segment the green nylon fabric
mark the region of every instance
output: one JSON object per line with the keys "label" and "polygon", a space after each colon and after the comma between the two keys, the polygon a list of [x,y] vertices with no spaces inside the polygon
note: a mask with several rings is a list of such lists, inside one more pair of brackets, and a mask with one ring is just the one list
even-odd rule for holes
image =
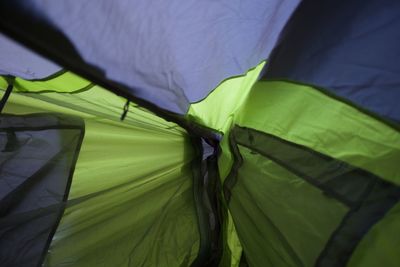
{"label": "green nylon fabric", "polygon": [[[25,81],[16,77],[14,90],[3,112],[22,114],[36,112],[60,112],[85,118],[86,133],[74,176],[67,208],[55,235],[44,266],[187,266],[198,256],[199,236],[192,191],[192,176],[189,164],[195,155],[184,130],[174,124],[166,121],[131,103],[130,111],[123,123],[119,121],[125,100],[66,71],[55,78],[44,81]],[[338,101],[310,87],[287,82],[255,82],[265,63],[263,62],[245,75],[225,80],[203,101],[191,105],[187,118],[224,134],[220,144],[222,151],[219,161],[219,169],[222,182],[226,179],[234,162],[227,137],[232,126],[236,124],[278,136],[288,141],[302,145],[371,172],[388,181],[399,185],[400,135],[398,131],[348,105]],[[347,210],[344,205],[323,195],[319,190],[274,162],[240,145],[239,150],[244,160],[238,174],[238,180],[233,190],[224,224],[224,251],[220,266],[239,266],[242,245],[250,266],[311,266]],[[398,204],[368,232],[355,251],[348,266],[375,266],[379,263],[397,267],[400,261],[396,248],[400,244],[394,234],[400,218]],[[0,78],[0,88],[5,89],[7,84],[4,78]]]}
{"label": "green nylon fabric", "polygon": [[224,267],[234,267],[239,266],[242,254],[242,246],[237,233],[232,216],[229,210],[226,210],[227,214],[223,221],[224,225],[223,232],[222,233],[224,242],[223,243],[223,252],[220,264],[219,266]]}
{"label": "green nylon fabric", "polygon": [[232,125],[231,124],[234,116],[246,98],[252,86],[256,81],[265,64],[265,60],[257,66],[250,70],[244,75],[230,78],[222,82],[218,87],[213,90],[209,96],[200,102],[192,104],[188,112],[188,117],[196,122],[220,132],[226,133]]}
{"label": "green nylon fabric", "polygon": [[[192,105],[189,114],[196,121],[225,134],[220,143],[222,151],[219,160],[220,177],[223,183],[231,169],[233,160],[228,137],[230,128],[235,124],[251,128],[275,135],[287,140],[307,147],[373,173],[395,184],[400,184],[400,171],[397,166],[400,156],[400,136],[398,131],[346,104],[338,101],[310,87],[287,82],[255,82],[257,67],[253,72],[255,79],[251,79],[251,70],[246,76],[233,78],[228,85],[223,83],[203,101]],[[348,208],[335,200],[329,202],[318,189],[308,184],[293,174],[285,173],[269,161],[268,172],[256,168],[250,169],[251,164],[264,165],[247,153],[241,172],[242,177],[234,187],[230,204],[230,213],[225,224],[225,240],[228,244],[227,254],[231,253],[231,266],[238,266],[238,259],[241,252],[235,230],[235,225],[239,235],[241,244],[244,248],[249,266],[312,266],[325,245],[333,230],[337,227]],[[280,232],[287,240],[289,249],[278,249],[281,240],[277,237],[276,242],[270,243],[269,265],[265,259],[266,252],[264,244],[270,242],[271,236],[280,236],[274,232]],[[321,217],[330,218],[326,222],[312,223],[321,219],[309,215],[310,204],[316,204],[326,208],[328,215],[321,211]],[[298,198],[310,198],[309,202],[291,202],[279,195],[279,189],[284,194],[290,192],[296,193]],[[278,221],[278,231],[259,223],[266,221],[265,216],[273,216],[272,220]],[[299,225],[289,223],[296,215],[302,218]],[[270,192],[269,199],[265,199],[264,192]],[[273,203],[282,209],[277,209],[268,202]],[[223,261],[220,266],[229,266]],[[271,188],[281,187],[271,192]],[[235,223],[230,226],[232,217]],[[285,219],[276,219],[285,215]]]}
{"label": "green nylon fabric", "polygon": [[[243,158],[243,164],[239,171],[237,182],[233,188],[229,205],[248,263],[252,266],[312,266],[332,233],[338,226],[347,208],[337,201],[326,197],[316,188],[283,169],[278,165],[258,155],[254,155],[248,149],[241,147],[240,152]],[[332,157],[369,171],[393,183],[400,184],[400,173],[398,166],[400,155],[400,135],[397,131],[352,107],[329,97],[313,88],[286,82],[257,82],[234,119],[235,124],[278,136],[288,141],[302,145]],[[228,138],[222,141],[222,149],[225,156],[220,159],[226,162],[220,166],[231,166],[231,156],[228,150]],[[389,233],[393,233],[393,229],[379,227],[379,237],[390,245],[396,243],[387,238]],[[361,246],[362,255],[370,252],[365,244]],[[360,261],[360,252],[355,254],[355,262]],[[393,262],[399,261],[390,255]]]}
{"label": "green nylon fabric", "polygon": [[194,152],[185,131],[179,127],[131,104],[129,113],[123,122],[119,120],[125,100],[99,87],[94,87],[89,90],[75,94],[43,93],[12,93],[3,112],[8,113],[22,114],[38,112],[59,112],[79,116],[85,120],[85,135],[73,178],[67,207],[52,241],[44,266],[188,266],[197,257],[199,246],[199,234],[193,196],[191,162],[194,156]]}
{"label": "green nylon fabric", "polygon": [[344,103],[338,101],[310,87],[286,82],[260,82],[256,83],[235,122],[241,126],[252,128],[275,135],[292,142],[303,145],[319,152],[369,171],[390,182],[400,185],[400,171],[398,164],[400,157],[400,133],[383,123]]}
{"label": "green nylon fabric", "polygon": [[243,248],[246,254],[246,258],[250,266],[313,266],[317,258],[334,230],[348,211],[348,207],[337,201],[323,194],[321,190],[311,185],[276,163],[245,147],[239,146],[239,151],[243,158],[243,164],[239,170],[237,182],[233,188],[229,206],[231,210]]}
{"label": "green nylon fabric", "polygon": [[[42,109],[42,105],[47,106],[51,103],[68,108],[61,111],[85,117],[97,116],[96,120],[101,120],[104,118],[112,120],[116,120],[121,111],[121,107],[125,104],[121,101],[109,101],[116,99],[112,94],[95,85],[93,88],[89,82],[69,72],[66,72],[54,78],[42,81],[26,81],[17,77],[14,84],[15,91],[25,93],[25,95],[33,97],[42,101],[38,103],[30,103],[25,105],[30,106],[36,106]],[[204,100],[196,104],[192,104],[188,113],[188,118],[208,127],[213,128],[221,132],[226,132],[231,126],[232,120],[234,115],[243,102],[251,87],[255,82],[265,63],[261,62],[258,66],[248,71],[246,75],[231,78],[224,81],[211,93],[212,97],[208,97]],[[229,210],[225,221],[226,237],[226,245],[221,266],[238,266],[240,261],[241,247]],[[165,124],[165,122],[143,110],[136,108],[133,116],[135,125],[158,129],[158,126],[152,125],[152,121],[156,120],[158,124]],[[0,85],[3,89],[7,85],[5,79],[1,77]],[[124,121],[132,123],[132,113]],[[169,128],[177,129],[177,125],[169,125],[164,128]],[[229,167],[226,165],[223,177],[225,177]],[[65,93],[73,93],[80,92],[79,94],[70,95]],[[64,94],[53,94],[47,92],[56,92]],[[221,105],[221,99],[224,99],[224,105]],[[79,170],[78,167],[74,177],[76,177]],[[90,90],[83,91],[88,88],[90,86]],[[35,92],[40,94],[32,94]]]}
{"label": "green nylon fabric", "polygon": [[[192,104],[191,105],[187,115],[188,119],[219,132],[226,134],[232,126],[234,118],[249,93],[252,86],[256,81],[265,64],[265,60],[257,66],[251,69],[245,75],[230,78],[225,80],[216,88],[211,92],[209,96],[200,102]],[[235,229],[231,214],[228,209],[224,222],[223,236],[224,242],[223,254],[220,266],[230,266],[235,267],[239,266],[242,250],[240,242]],[[223,181],[228,174],[232,163],[232,158],[230,153],[222,153],[218,161],[221,180]],[[224,137],[220,145],[224,151],[229,151],[229,148],[225,141]]]}
{"label": "green nylon fabric", "polygon": [[400,223],[400,204],[398,204],[392,208],[388,214],[386,214],[385,218],[376,224],[366,235],[353,253],[352,257],[347,265],[349,267],[373,267],[377,266],[394,267],[399,266],[400,260],[400,256],[399,252],[400,242],[398,231]]}
{"label": "green nylon fabric", "polygon": [[[63,72],[55,77],[47,79],[31,81],[22,79],[18,77],[15,78],[14,83],[14,90],[21,92],[51,92],[66,93],[70,93],[86,89],[92,85],[90,82],[70,72]],[[4,89],[7,83],[4,77],[0,77],[0,87]]]}

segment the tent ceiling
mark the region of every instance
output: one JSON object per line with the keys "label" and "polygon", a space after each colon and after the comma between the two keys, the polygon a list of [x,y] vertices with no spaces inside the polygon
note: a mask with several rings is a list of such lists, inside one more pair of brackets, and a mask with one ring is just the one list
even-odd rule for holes
{"label": "tent ceiling", "polygon": [[[85,3],[64,0],[55,2],[42,0],[31,0],[27,1],[14,1],[3,6],[22,12],[23,19],[29,21],[40,21],[62,33],[71,44],[85,63],[99,70],[104,79],[110,80],[126,86],[133,95],[157,105],[162,108],[179,113],[186,113],[190,103],[202,100],[223,80],[232,76],[241,75],[267,58],[273,48],[284,25],[298,4],[299,0],[239,1],[213,1],[175,0],[171,1],[155,0],[120,0],[116,1],[98,0],[85,1]],[[51,42],[59,42],[51,38],[48,33],[42,31],[40,39],[47,38]],[[65,51],[57,51],[58,56],[73,58]],[[26,33],[30,29],[24,28],[22,32]],[[43,45],[52,46],[47,41]]]}
{"label": "tent ceiling", "polygon": [[61,67],[60,67],[48,60],[47,60],[5,36],[0,33],[0,75],[10,75],[20,77],[27,80],[38,79],[42,79],[47,77],[61,70]]}

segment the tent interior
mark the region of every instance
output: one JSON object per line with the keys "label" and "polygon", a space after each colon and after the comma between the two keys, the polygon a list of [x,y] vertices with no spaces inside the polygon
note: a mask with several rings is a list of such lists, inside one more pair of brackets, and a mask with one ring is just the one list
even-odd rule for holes
{"label": "tent interior", "polygon": [[400,265],[400,2],[396,0],[352,0],[339,2],[332,0],[197,1],[161,0],[76,1],[15,0],[0,2],[0,195],[0,267],[101,267],[172,266],[273,267],[373,267],[377,266],[396,267]]}

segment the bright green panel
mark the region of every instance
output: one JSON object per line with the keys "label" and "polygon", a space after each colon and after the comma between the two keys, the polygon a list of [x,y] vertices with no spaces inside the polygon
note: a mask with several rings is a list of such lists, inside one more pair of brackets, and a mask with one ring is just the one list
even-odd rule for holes
{"label": "bright green panel", "polygon": [[[87,132],[83,150],[77,166],[71,191],[70,199],[107,190],[99,195],[68,209],[55,237],[49,259],[49,267],[72,257],[79,257],[79,262],[70,266],[97,266],[101,263],[108,267],[118,263],[123,266],[157,266],[162,262],[167,266],[178,266],[186,260],[190,262],[197,255],[198,239],[196,217],[193,206],[193,196],[191,184],[191,173],[186,163],[182,158],[184,148],[178,139],[153,139],[149,136],[137,136],[122,132],[116,133],[116,129],[105,129],[105,127],[95,127],[101,134],[91,131]],[[187,154],[187,161],[192,158]],[[79,241],[79,246],[73,245]],[[106,258],[99,258],[99,254]],[[189,256],[188,260],[183,256]]]}
{"label": "bright green panel", "polygon": [[[205,126],[225,134],[231,128],[235,115],[239,110],[242,104],[245,100],[251,88],[256,81],[266,62],[262,62],[257,66],[250,70],[244,75],[230,78],[224,81],[216,88],[203,100],[197,103],[191,104],[190,108],[188,112],[187,118]],[[224,226],[224,234],[225,246],[220,266],[230,266],[235,267],[239,265],[242,249],[240,245],[232,219],[228,213]],[[222,182],[226,178],[232,164],[232,158],[226,141],[224,137],[221,144],[223,151],[218,161],[220,174]]]}
{"label": "bright green panel", "polygon": [[[242,254],[242,248],[232,217],[230,211],[226,210],[226,214],[223,220],[222,235],[222,240],[224,240],[222,247],[223,252],[221,258],[219,265],[221,267],[229,266],[230,267],[239,267],[240,261]],[[224,209],[227,209],[224,205]]]}
{"label": "bright green panel", "polygon": [[8,84],[8,83],[4,77],[0,76],[0,88],[4,89],[7,88]]}
{"label": "bright green panel", "polygon": [[199,123],[216,130],[225,133],[231,126],[234,115],[238,110],[248,94],[252,86],[256,81],[266,62],[262,62],[254,68],[249,70],[245,75],[241,76],[233,77],[223,81],[218,87],[213,90],[209,96],[200,102],[191,104],[188,114],[190,118]]}
{"label": "bright green panel", "polygon": [[390,210],[381,221],[376,224],[364,237],[354,252],[347,266],[350,267],[374,267],[379,266],[392,267],[396,267],[400,266],[400,255],[399,251],[400,245],[400,236],[399,232],[400,220],[400,204],[398,204]]}
{"label": "bright green panel", "polygon": [[231,213],[228,210],[227,227],[227,245],[231,253],[230,267],[234,267],[239,266],[240,261],[242,254],[242,248],[234,223]]}
{"label": "bright green panel", "polygon": [[229,140],[228,135],[229,137],[229,132],[225,135],[220,142],[220,145],[222,153],[220,155],[218,161],[219,171],[222,184],[223,183],[227,177],[232,167],[233,161],[233,157],[231,151],[230,152]]}
{"label": "bright green panel", "polygon": [[108,119],[110,123],[116,123],[125,127],[130,127],[144,129],[155,133],[157,132],[161,135],[164,133],[184,133],[184,130],[172,122],[168,122],[144,109],[138,107],[134,104],[130,103],[130,110],[124,120],[123,124],[119,124],[124,105],[126,104],[126,100],[98,86],[94,86],[89,90],[74,94],[44,93],[24,93],[12,94],[12,102],[23,107],[27,106],[36,108],[45,112],[48,110],[55,112],[60,112],[87,118],[94,118],[97,120]]}
{"label": "bright green panel", "polygon": [[[224,219],[223,236],[224,244],[224,248],[222,258],[219,267],[239,267],[240,261],[242,254],[242,247],[235,226],[231,213],[228,209],[227,211],[227,215]],[[229,144],[229,139],[224,137],[220,142],[221,152],[223,152],[219,155],[218,164],[219,172],[222,185],[229,173],[231,169],[233,162],[232,154],[230,153]]]}
{"label": "bright green panel", "polygon": [[193,200],[192,179],[189,163],[191,157],[188,142],[179,138],[152,138],[148,133],[135,131],[134,135],[128,131],[124,133],[113,127],[101,126],[87,122],[87,133],[76,169],[70,195],[71,202],[83,200],[67,209],[52,243],[51,252],[47,258],[47,266],[181,266],[187,266],[197,256],[199,235]]}
{"label": "bright green panel", "polygon": [[171,266],[189,266],[197,255],[199,246],[199,237],[197,221],[193,200],[192,177],[189,165],[194,153],[184,130],[172,123],[167,122],[144,110],[132,106],[124,122],[118,121],[125,101],[98,87],[78,94],[68,94],[46,93],[41,94],[13,93],[6,106],[5,113],[60,112],[75,115],[85,118],[86,132],[74,175],[67,208],[52,242],[45,266]]}
{"label": "bright green panel", "polygon": [[311,185],[279,165],[247,148],[239,146],[240,153],[243,158],[243,164],[239,170],[237,182],[233,188],[229,206],[248,262],[252,267],[279,266],[313,266],[316,260],[332,233],[339,225],[348,208],[336,200],[327,196],[317,188]]}
{"label": "bright green panel", "polygon": [[[70,193],[70,198],[72,199],[84,196],[88,194],[105,190],[119,184],[123,184],[132,183],[134,178],[139,178],[146,177],[146,179],[138,180],[137,186],[141,186],[149,182],[153,179],[168,179],[168,173],[171,172],[175,178],[179,177],[181,167],[187,172],[185,167],[193,158],[193,153],[189,142],[185,136],[177,134],[161,134],[144,129],[138,129],[126,128],[111,124],[107,124],[106,120],[98,121],[86,120],[86,134],[77,165],[74,176],[74,183]],[[184,179],[191,182],[190,177]],[[184,176],[191,176],[185,172]],[[111,176],[113,179],[106,179]],[[162,176],[167,174],[167,178]],[[96,173],[92,172],[96,169]]]}
{"label": "bright green panel", "polygon": [[400,159],[400,133],[381,122],[367,115],[348,105],[338,101],[310,87],[286,82],[257,82],[253,88],[237,120],[238,125],[252,128],[278,136],[289,141],[303,145],[322,153],[341,160],[371,172],[389,181],[400,184],[400,170],[398,166]]}
{"label": "bright green panel", "polygon": [[[65,72],[57,76],[48,79],[38,80],[26,80],[16,77],[14,83],[14,90],[21,92],[49,92],[47,91],[58,92],[69,93],[85,89],[92,85],[90,82],[70,72]],[[0,77],[0,85],[3,89],[5,80],[3,77]]]}

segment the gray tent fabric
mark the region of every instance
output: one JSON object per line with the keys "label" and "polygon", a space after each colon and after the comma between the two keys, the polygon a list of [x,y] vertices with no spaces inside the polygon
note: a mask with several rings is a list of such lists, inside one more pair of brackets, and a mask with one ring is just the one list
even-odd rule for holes
{"label": "gray tent fabric", "polygon": [[320,87],[361,107],[390,120],[400,122],[400,63],[400,0],[358,0],[342,1],[328,0],[320,1],[306,0],[301,3],[288,24],[281,42],[272,54],[264,79],[283,79],[312,85]]}
{"label": "gray tent fabric", "polygon": [[42,260],[63,212],[65,207],[64,203],[67,198],[72,176],[84,133],[84,123],[82,119],[70,116],[55,114],[35,114],[33,115],[1,115],[0,124],[0,248],[11,248],[7,250],[0,250],[0,258],[1,266],[38,266]]}
{"label": "gray tent fabric", "polygon": [[69,0],[58,1],[30,0],[22,3],[29,12],[35,12],[36,16],[46,20],[65,35],[85,62],[102,70],[108,79],[125,85],[132,90],[132,94],[173,112],[185,113],[190,103],[202,100],[223,80],[230,77],[243,74],[250,68],[255,66],[268,57],[276,42],[281,30],[298,4],[299,0],[255,0],[243,2],[239,0],[213,1],[175,0],[171,1],[157,0],[119,0],[115,1],[101,0],[90,0],[83,3]]}
{"label": "gray tent fabric", "polygon": [[42,79],[50,76],[60,71],[61,67],[31,51],[14,41],[10,39],[2,34],[0,34],[0,75],[9,75],[13,76],[20,77],[27,80]]}

